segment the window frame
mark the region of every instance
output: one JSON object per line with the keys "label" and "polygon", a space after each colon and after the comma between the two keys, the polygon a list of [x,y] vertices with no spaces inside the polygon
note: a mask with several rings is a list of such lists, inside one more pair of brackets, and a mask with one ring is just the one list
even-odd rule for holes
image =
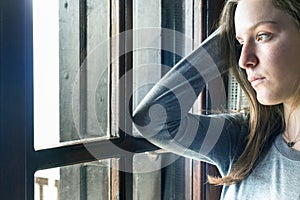
{"label": "window frame", "polygon": [[[120,134],[120,138],[92,141],[88,143],[76,143],[66,146],[60,146],[53,148],[34,151],[33,138],[33,106],[34,102],[33,95],[33,63],[32,10],[32,0],[11,0],[7,1],[1,1],[0,11],[0,60],[1,64],[0,75],[0,131],[0,142],[2,161],[1,168],[1,180],[0,184],[1,196],[5,199],[34,199],[34,171],[50,168],[86,162],[94,161],[97,159],[87,150],[86,145],[101,152],[97,158],[120,158],[122,165],[132,164],[132,155],[134,153],[157,150],[158,148],[143,138],[135,138],[123,133]],[[195,0],[195,2],[201,2],[203,15],[199,18],[203,20],[202,27],[201,39],[204,39],[209,33],[208,27],[213,27],[216,17],[219,13],[219,9],[222,4],[223,0]],[[192,190],[194,199],[201,194],[203,200],[207,198],[207,188],[205,188],[203,176],[208,166],[192,161],[187,161],[187,170],[192,170],[193,175],[201,173],[202,177],[201,181],[193,176],[193,178],[187,179],[194,187],[186,190]],[[120,0],[120,7],[121,13],[119,30],[123,31],[132,29],[132,0]],[[124,172],[120,172],[120,199],[132,199],[132,174]],[[109,151],[111,152],[100,151],[112,142],[123,149],[132,152],[131,159],[128,160],[128,155],[123,155],[118,152]],[[130,53],[121,57],[119,61],[122,65],[129,67],[122,69],[119,73],[120,77],[129,70],[132,65],[132,56]],[[128,112],[125,108],[120,108],[121,114]],[[118,121],[125,124],[132,120],[125,121]],[[201,187],[197,189],[197,184],[201,182]],[[126,100],[128,96],[120,94]],[[124,84],[130,84],[130,80],[125,80],[129,82]],[[205,100],[205,94],[202,99]]]}

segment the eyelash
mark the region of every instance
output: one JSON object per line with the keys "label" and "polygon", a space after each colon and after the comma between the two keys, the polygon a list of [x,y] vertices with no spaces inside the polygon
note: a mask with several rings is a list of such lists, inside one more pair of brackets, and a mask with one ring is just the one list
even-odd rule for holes
{"label": "eyelash", "polygon": [[[255,39],[256,39],[257,42],[264,42],[270,40],[272,36],[270,33],[258,33]],[[236,46],[238,47],[242,47],[243,45],[243,41],[237,41],[237,42]]]}
{"label": "eyelash", "polygon": [[256,41],[260,42],[264,42],[269,40],[270,38],[271,40],[271,34],[267,33],[259,33],[256,37]]}

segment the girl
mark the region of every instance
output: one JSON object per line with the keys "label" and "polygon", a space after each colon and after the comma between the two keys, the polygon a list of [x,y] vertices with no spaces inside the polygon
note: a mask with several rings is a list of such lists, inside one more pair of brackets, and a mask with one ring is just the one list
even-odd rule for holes
{"label": "girl", "polygon": [[[296,0],[227,0],[222,14],[219,30],[209,38],[195,51],[179,63],[155,85],[138,106],[134,113],[134,121],[137,128],[144,137],[160,147],[181,155],[213,164],[219,169],[221,177],[208,177],[211,184],[224,185],[221,198],[226,200],[239,199],[271,200],[300,199],[300,182],[297,177],[300,173],[300,83],[300,2]],[[208,81],[219,77],[227,68],[231,69],[249,99],[250,112],[236,114],[200,115],[195,115],[188,113],[193,103]]]}

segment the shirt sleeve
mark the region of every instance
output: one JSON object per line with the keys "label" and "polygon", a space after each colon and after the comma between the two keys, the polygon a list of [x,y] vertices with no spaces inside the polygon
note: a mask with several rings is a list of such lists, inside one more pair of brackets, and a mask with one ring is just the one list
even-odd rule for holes
{"label": "shirt sleeve", "polygon": [[[179,155],[207,162],[216,165],[222,173],[226,173],[230,167],[238,152],[237,148],[240,144],[241,139],[246,138],[242,133],[246,132],[243,126],[244,117],[240,115],[221,114],[219,115],[197,115],[188,113],[194,102],[207,83],[212,80],[221,79],[221,75],[225,70],[225,59],[222,58],[219,46],[219,35],[217,30],[194,51],[171,69],[150,91],[139,104],[133,113],[133,119],[135,126],[142,136],[159,147],[169,150]],[[224,94],[226,96],[225,88],[222,85]]]}

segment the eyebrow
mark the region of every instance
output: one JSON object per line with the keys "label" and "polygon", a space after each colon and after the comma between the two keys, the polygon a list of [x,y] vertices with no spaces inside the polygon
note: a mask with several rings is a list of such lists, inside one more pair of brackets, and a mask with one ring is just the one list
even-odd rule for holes
{"label": "eyebrow", "polygon": [[255,24],[255,25],[250,28],[253,29],[254,29],[261,25],[266,24],[272,24],[276,25],[279,24],[275,21],[261,21]]}

